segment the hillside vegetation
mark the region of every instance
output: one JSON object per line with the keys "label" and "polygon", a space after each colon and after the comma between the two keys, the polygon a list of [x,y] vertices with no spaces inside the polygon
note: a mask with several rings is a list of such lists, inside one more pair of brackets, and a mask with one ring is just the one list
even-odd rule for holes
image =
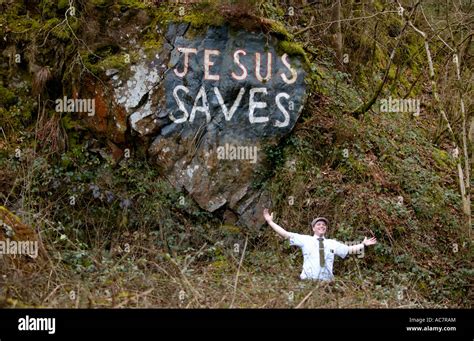
{"label": "hillside vegetation", "polygon": [[[40,242],[39,258],[3,256],[0,260],[0,307],[251,307],[258,308],[291,307],[317,308],[384,307],[472,307],[473,258],[470,219],[459,187],[462,181],[467,199],[472,185],[469,175],[472,141],[468,135],[472,114],[472,3],[426,1],[420,4],[403,1],[404,14],[394,2],[376,1],[344,2],[342,8],[298,0],[289,5],[276,1],[204,2],[189,4],[128,0],[46,0],[26,1],[14,0],[0,3],[0,48],[0,191],[1,219],[15,231],[0,227],[0,241],[11,235],[31,235]],[[263,32],[280,38],[282,52],[301,56],[307,65],[307,101],[296,127],[278,146],[267,149],[268,165],[253,186],[270,191],[276,222],[291,231],[310,235],[309,223],[317,215],[329,218],[329,237],[344,241],[361,241],[364,236],[377,236],[378,244],[365,250],[364,257],[351,256],[334,264],[336,280],[332,284],[300,281],[302,253],[274,234],[268,224],[247,229],[228,222],[221,211],[210,213],[199,208],[184,192],[176,191],[148,160],[146,150],[128,129],[125,145],[133,151],[130,158],[116,158],[116,145],[84,126],[77,115],[58,114],[54,109],[54,99],[73,94],[87,79],[101,80],[106,70],[126,68],[121,48],[112,42],[95,45],[95,36],[114,21],[118,17],[126,24],[116,30],[137,38],[142,47],[157,47],[163,40],[155,26],[177,21],[190,22],[194,28],[225,24]],[[420,112],[388,112],[380,105],[390,99],[419,99]],[[414,27],[427,34],[435,75],[431,78],[424,38]],[[449,45],[456,49],[460,66],[459,77]],[[133,62],[137,51],[128,51]],[[74,17],[69,13],[71,4],[75,9]]]}

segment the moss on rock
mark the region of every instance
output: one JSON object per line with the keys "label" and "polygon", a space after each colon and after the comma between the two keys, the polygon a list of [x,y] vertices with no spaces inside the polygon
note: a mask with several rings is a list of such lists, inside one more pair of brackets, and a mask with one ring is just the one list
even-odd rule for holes
{"label": "moss on rock", "polygon": [[278,44],[278,48],[284,53],[286,53],[291,56],[300,56],[304,58],[305,63],[310,64],[310,62],[306,52],[305,51],[301,43],[297,42],[295,42],[284,40],[286,41],[280,41]]}

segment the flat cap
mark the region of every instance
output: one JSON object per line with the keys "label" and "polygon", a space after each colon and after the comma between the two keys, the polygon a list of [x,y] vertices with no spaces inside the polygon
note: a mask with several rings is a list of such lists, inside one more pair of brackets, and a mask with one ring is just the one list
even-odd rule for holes
{"label": "flat cap", "polygon": [[325,222],[327,226],[329,226],[329,222],[328,219],[327,219],[323,217],[318,217],[316,218],[312,221],[311,226],[312,227],[319,221],[323,221]]}

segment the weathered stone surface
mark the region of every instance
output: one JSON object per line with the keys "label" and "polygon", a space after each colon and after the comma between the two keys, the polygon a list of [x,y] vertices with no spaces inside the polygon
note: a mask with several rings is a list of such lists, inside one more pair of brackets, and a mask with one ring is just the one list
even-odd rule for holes
{"label": "weathered stone surface", "polygon": [[242,31],[234,31],[227,27],[210,27],[201,34],[191,33],[188,24],[171,24],[165,35],[166,44],[151,59],[141,52],[142,59],[130,68],[127,79],[115,70],[108,71],[114,91],[114,101],[126,111],[133,133],[143,137],[154,137],[148,151],[152,161],[177,188],[184,188],[201,207],[211,212],[224,208],[228,216],[231,211],[239,218],[238,223],[247,226],[255,226],[262,222],[261,209],[270,202],[267,194],[252,189],[256,171],[265,160],[264,146],[276,143],[293,129],[305,100],[304,72],[301,60],[276,51],[277,41],[267,34]]}
{"label": "weathered stone surface", "polygon": [[90,98],[94,100],[95,106],[95,114],[89,117],[88,113],[79,113],[88,127],[98,134],[105,135],[111,141],[118,143],[124,143],[126,138],[127,123],[128,115],[124,107],[116,103],[114,96],[111,95],[112,90],[101,85],[89,79],[84,82],[81,93],[81,98]]}

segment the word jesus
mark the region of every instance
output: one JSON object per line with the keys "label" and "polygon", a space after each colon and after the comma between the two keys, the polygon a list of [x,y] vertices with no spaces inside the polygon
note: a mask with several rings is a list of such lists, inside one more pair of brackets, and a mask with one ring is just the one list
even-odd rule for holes
{"label": "word jesus", "polygon": [[[201,86],[195,98],[190,113],[186,107],[181,97],[188,95],[191,90],[182,84],[173,88],[173,97],[178,107],[178,111],[183,114],[175,116],[176,113],[170,113],[169,118],[176,123],[193,122],[198,112],[205,116],[208,124],[211,120],[208,95],[205,87]],[[267,103],[264,99],[268,92],[266,87],[251,87],[248,92],[248,116],[250,124],[259,123],[266,123],[270,121],[270,117],[262,110],[268,107]],[[289,100],[291,96],[285,92],[279,92],[273,100],[278,110],[276,118],[272,120],[273,126],[280,128],[288,127],[290,121],[290,113],[294,108],[294,102]],[[242,86],[232,104],[226,104],[219,88],[213,86],[213,92],[226,121],[230,121],[238,109],[247,90]],[[221,77],[216,70],[217,66],[213,68],[217,58],[222,53],[218,50],[204,49],[203,57],[204,75],[204,80],[213,81],[219,81]],[[254,52],[255,79],[264,84],[272,79],[273,62],[274,56],[270,51],[266,55],[266,73],[264,77],[261,72],[262,56],[259,52]],[[234,64],[238,67],[239,72],[231,72],[232,79],[238,82],[247,80],[250,72],[242,62],[247,54],[246,50],[236,50],[233,55]],[[290,64],[286,53],[281,58],[281,62],[287,70],[276,75],[286,84],[291,85],[297,81],[298,75],[295,69]],[[176,49],[184,55],[182,70],[174,69],[174,73],[178,78],[183,78],[188,74],[190,55],[197,55],[198,50],[194,48],[179,47]],[[245,62],[249,64],[250,59]],[[259,108],[260,112],[256,113]]]}
{"label": "word jesus", "polygon": [[[267,53],[267,64],[265,77],[261,77],[261,54],[257,52],[255,54],[255,78],[261,82],[268,82],[272,77],[273,54],[270,52]],[[216,81],[220,80],[220,74],[214,74],[210,69],[216,62],[211,60],[211,56],[220,56],[220,51],[218,50],[204,49],[204,79],[209,80]],[[244,64],[241,63],[240,59],[240,55],[244,56],[247,54],[245,50],[237,50],[234,52],[233,59],[234,63],[240,68],[241,74],[231,73],[232,78],[238,81],[245,80],[248,75],[248,71]],[[184,68],[181,72],[174,68],[175,75],[181,78],[186,77],[189,67],[189,54],[197,54],[197,48],[190,48],[178,47],[178,51],[184,53]],[[286,84],[292,84],[296,82],[298,76],[296,70],[292,68],[288,60],[288,56],[286,53],[281,57],[281,61],[291,74],[289,79],[283,72],[279,75]]]}

